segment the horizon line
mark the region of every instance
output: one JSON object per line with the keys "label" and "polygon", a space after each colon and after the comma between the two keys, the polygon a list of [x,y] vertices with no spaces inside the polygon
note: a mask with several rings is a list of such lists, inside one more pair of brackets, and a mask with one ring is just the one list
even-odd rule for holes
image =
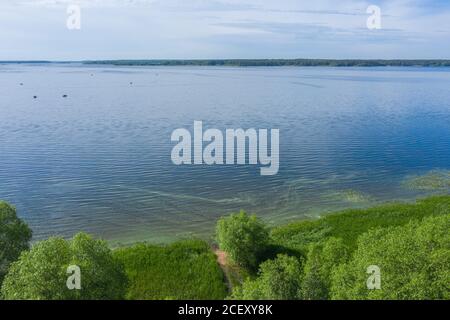
{"label": "horizon line", "polygon": [[0,63],[61,63],[80,62],[78,63],[87,62],[132,61],[306,61],[310,60],[319,61],[450,61],[450,58],[127,58],[107,59],[101,58],[103,59],[83,59],[79,60],[51,59],[40,59],[0,60]]}

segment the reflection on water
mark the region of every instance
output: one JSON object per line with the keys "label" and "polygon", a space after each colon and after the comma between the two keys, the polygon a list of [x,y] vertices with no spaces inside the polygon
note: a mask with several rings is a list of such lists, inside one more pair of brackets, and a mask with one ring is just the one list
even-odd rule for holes
{"label": "reflection on water", "polygon": [[[448,193],[448,174],[450,159],[450,69],[388,68],[220,68],[183,67],[138,68],[68,65],[34,66],[0,65],[0,197],[16,205],[21,215],[33,227],[36,240],[55,234],[70,236],[81,229],[114,241],[150,240],[165,241],[189,235],[210,236],[216,219],[223,214],[242,209],[259,214],[273,224],[309,217],[348,207],[363,207],[394,199],[410,200],[432,193]],[[202,120],[205,128],[280,128],[280,170],[277,176],[260,176],[258,166],[174,166],[170,159],[171,144],[170,135],[175,128],[184,127],[191,131],[194,120]]]}

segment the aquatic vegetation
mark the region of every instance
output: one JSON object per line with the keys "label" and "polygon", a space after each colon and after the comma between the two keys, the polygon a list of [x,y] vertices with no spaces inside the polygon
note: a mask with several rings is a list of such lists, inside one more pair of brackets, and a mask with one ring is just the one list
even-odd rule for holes
{"label": "aquatic vegetation", "polygon": [[409,189],[427,191],[450,191],[450,170],[433,170],[423,175],[407,177],[403,183],[404,186]]}
{"label": "aquatic vegetation", "polygon": [[236,197],[232,198],[214,199],[210,198],[197,196],[193,195],[183,194],[172,193],[154,190],[148,190],[143,188],[135,187],[120,185],[116,185],[117,187],[122,188],[126,190],[136,191],[165,198],[169,198],[183,200],[190,200],[203,202],[207,202],[215,204],[226,203],[246,203],[251,198],[247,197],[243,198]]}
{"label": "aquatic vegetation", "polygon": [[359,191],[351,189],[347,189],[349,190],[341,190],[330,194],[330,197],[337,200],[342,200],[346,202],[355,203],[366,203],[372,201],[373,199],[371,196]]}
{"label": "aquatic vegetation", "polygon": [[450,213],[450,196],[438,196],[420,200],[413,204],[399,203],[387,204],[366,209],[350,209],[340,212],[328,215],[319,219],[296,222],[275,228],[271,231],[271,237],[277,244],[304,254],[308,246],[312,243],[326,239],[330,237],[335,237],[343,239],[344,243],[353,249],[356,245],[356,239],[362,234],[372,229],[399,226],[403,225],[412,220],[422,219],[427,216],[432,216],[446,214]]}

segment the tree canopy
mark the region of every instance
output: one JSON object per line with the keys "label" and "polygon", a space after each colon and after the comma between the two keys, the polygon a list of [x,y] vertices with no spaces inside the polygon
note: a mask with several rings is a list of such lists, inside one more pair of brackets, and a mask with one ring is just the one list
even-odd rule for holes
{"label": "tree canopy", "polygon": [[250,299],[287,300],[294,300],[299,298],[300,294],[302,269],[301,264],[298,259],[284,254],[279,254],[276,259],[266,261],[261,264],[257,279],[249,279],[245,280],[241,287],[236,288],[233,294],[232,298],[246,300]]}
{"label": "tree canopy", "polygon": [[[73,299],[120,299],[124,297],[127,285],[127,280],[123,265],[115,258],[105,242],[100,240],[95,240],[87,234],[79,233],[71,241],[56,237],[36,243],[29,251],[24,251],[16,262],[12,263],[9,271],[4,280],[1,291],[4,299],[56,300]],[[76,266],[80,267],[81,290],[69,289],[67,285],[69,266]]]}
{"label": "tree canopy", "polygon": [[5,275],[11,263],[18,258],[22,251],[29,249],[29,242],[32,236],[32,232],[31,230],[24,221],[17,217],[16,209],[5,202],[0,201],[0,286]]}
{"label": "tree canopy", "polygon": [[[331,291],[331,297],[335,299],[387,299],[391,300],[406,299],[450,299],[450,214],[426,218],[422,221],[413,221],[404,226],[373,230],[361,236],[358,241],[358,247],[350,261],[339,266],[333,276]],[[379,267],[382,287],[378,290],[367,290],[367,280],[369,276],[367,268],[372,265]]]}
{"label": "tree canopy", "polygon": [[269,240],[269,235],[268,230],[262,221],[258,219],[255,215],[249,215],[242,210],[240,213],[221,218],[217,223],[216,232],[217,241],[220,247],[229,254],[233,261],[242,266],[253,270],[257,270],[261,253],[265,250]]}
{"label": "tree canopy", "polygon": [[324,241],[312,244],[310,246],[306,259],[302,284],[301,298],[307,300],[325,300],[329,299],[329,289],[331,286],[331,278],[333,270],[339,265],[346,262],[349,256],[349,250],[344,244],[342,239],[331,237]]}

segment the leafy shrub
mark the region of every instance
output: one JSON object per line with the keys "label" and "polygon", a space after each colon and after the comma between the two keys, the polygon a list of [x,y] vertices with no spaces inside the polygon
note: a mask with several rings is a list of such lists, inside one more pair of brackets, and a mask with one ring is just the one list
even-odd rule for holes
{"label": "leafy shrub", "polygon": [[[24,251],[16,262],[12,263],[9,271],[4,280],[1,291],[5,299],[59,300],[70,299],[120,299],[124,297],[127,281],[122,264],[115,259],[105,241],[95,240],[85,234],[79,233],[70,241],[59,238],[51,238],[35,244],[30,251]],[[81,290],[68,290],[67,285],[68,274],[66,269],[72,265],[77,265],[81,270]]]}
{"label": "leafy shrub", "polygon": [[302,270],[300,262],[297,258],[284,255],[278,255],[277,259],[264,261],[260,266],[258,276],[255,280],[249,279],[245,280],[241,287],[236,288],[231,297],[235,299],[252,300],[266,299],[273,300],[293,300],[298,298],[300,291]]}
{"label": "leafy shrub", "polygon": [[[426,218],[422,221],[413,221],[404,226],[373,230],[359,237],[357,248],[352,258],[348,263],[341,265],[333,275],[331,295],[334,299],[431,299],[450,299],[450,214]],[[381,290],[368,290],[366,282],[369,276],[366,272],[370,265],[375,265],[380,268],[381,276]]]}
{"label": "leafy shrub", "polygon": [[265,225],[254,215],[249,215],[242,210],[240,213],[221,218],[217,223],[216,232],[217,241],[221,249],[227,252],[235,263],[251,270],[257,270],[258,265],[262,254],[265,250],[269,241],[269,234]]}
{"label": "leafy shrub", "polygon": [[32,236],[32,232],[25,222],[18,218],[16,213],[16,209],[5,202],[0,201],[0,287],[10,265],[13,261],[17,260],[22,251],[29,249],[29,242]]}
{"label": "leafy shrub", "polygon": [[329,237],[341,238],[350,251],[356,250],[357,238],[371,229],[406,225],[411,219],[420,220],[427,216],[443,215],[450,213],[450,196],[438,196],[419,200],[415,203],[411,204],[399,203],[388,204],[366,209],[352,209],[328,215],[322,218],[315,220],[302,221],[275,228],[271,233],[271,237],[275,243],[306,254],[311,243],[322,241]]}
{"label": "leafy shrub", "polygon": [[323,242],[321,242],[310,245],[304,269],[304,277],[302,283],[302,287],[301,298],[307,300],[327,300],[329,297],[329,289],[331,286],[331,277],[334,269],[341,264],[346,262],[348,258],[348,249],[343,243],[342,239],[332,237]]}

